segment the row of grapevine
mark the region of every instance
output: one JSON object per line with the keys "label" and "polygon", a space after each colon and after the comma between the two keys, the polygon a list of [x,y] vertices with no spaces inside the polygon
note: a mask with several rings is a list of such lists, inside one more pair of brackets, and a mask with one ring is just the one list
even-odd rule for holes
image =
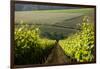
{"label": "row of grapevine", "polygon": [[26,23],[25,25],[21,25],[17,26],[16,24],[15,28],[16,26],[15,31],[15,53],[14,58],[15,56],[14,61],[15,59],[15,64],[19,65],[20,64],[40,64],[45,62],[43,61],[45,61],[47,57],[54,45],[54,42],[56,41],[45,38],[40,38],[39,33],[40,35],[40,31],[39,28],[34,26],[35,25],[31,26],[28,26]]}
{"label": "row of grapevine", "polygon": [[93,23],[82,23],[81,28],[80,26],[81,30],[80,31],[72,35],[65,39],[60,41],[60,44],[66,54],[67,55],[71,56],[73,58],[77,59],[77,62],[89,62],[93,61],[94,57],[94,51],[95,53],[94,48],[94,27]]}
{"label": "row of grapevine", "polygon": [[[44,63],[50,53],[52,49],[55,45],[55,40],[51,40],[46,38],[40,37],[41,32],[38,26],[32,25],[31,26],[26,24],[18,24],[20,25],[15,25],[15,33],[14,31],[15,37],[15,53],[14,51],[15,55],[14,56],[15,64],[19,65],[22,64],[40,64]],[[77,60],[77,62],[92,62],[95,57],[94,55],[95,50],[94,43],[95,38],[94,35],[94,24],[92,23],[88,23],[84,20],[86,19],[88,18],[83,19],[84,22],[80,25],[80,30],[74,34],[71,35],[66,38],[63,39],[59,41],[60,46],[61,46],[64,51],[66,55]],[[56,39],[57,35],[54,35],[54,33],[52,38]]]}

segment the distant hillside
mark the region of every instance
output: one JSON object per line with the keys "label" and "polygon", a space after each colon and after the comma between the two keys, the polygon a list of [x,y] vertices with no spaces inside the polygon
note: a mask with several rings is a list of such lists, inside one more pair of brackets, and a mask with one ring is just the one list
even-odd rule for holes
{"label": "distant hillside", "polygon": [[25,11],[38,10],[47,10],[60,9],[69,9],[80,8],[78,7],[73,7],[61,6],[57,6],[45,5],[38,5],[34,4],[36,5],[30,4],[16,4],[15,6],[15,10],[18,11]]}

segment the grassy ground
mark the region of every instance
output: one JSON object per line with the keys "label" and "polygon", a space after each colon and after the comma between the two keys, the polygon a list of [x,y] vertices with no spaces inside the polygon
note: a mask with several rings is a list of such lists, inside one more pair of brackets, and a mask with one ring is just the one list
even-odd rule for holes
{"label": "grassy ground", "polygon": [[55,13],[53,12],[58,13],[62,13],[60,12],[67,13],[87,13],[93,11],[93,9],[91,8],[83,8],[79,9],[69,9],[65,10],[67,9],[63,10],[46,10],[34,11],[32,12],[46,12],[44,13],[48,12],[52,12]]}
{"label": "grassy ground", "polygon": [[[83,8],[79,9],[75,9],[59,10],[47,10],[31,11],[19,11],[15,12],[15,22],[16,24],[22,22],[24,22],[30,24],[34,24],[32,25],[37,24],[41,24],[39,25],[41,30],[43,34],[46,32],[50,33],[54,33],[55,32],[59,34],[63,33],[63,34],[68,35],[72,33],[77,32],[76,29],[77,31],[77,25],[82,23],[83,17],[84,16],[86,15],[90,17],[90,21],[94,22],[93,21],[94,19],[93,14],[94,12],[92,8]],[[65,32],[66,32],[68,33],[64,33]],[[72,29],[73,28],[75,29]]]}
{"label": "grassy ground", "polygon": [[93,13],[93,9],[87,8],[88,9],[84,8],[86,9],[75,9],[61,10],[46,10],[32,11],[19,11],[15,12],[15,22],[19,23],[22,19],[24,22],[31,23],[48,23],[52,24],[63,21],[64,20],[74,18],[79,16],[84,15],[87,13],[89,14]]}
{"label": "grassy ground", "polygon": [[53,13],[47,12],[48,13],[41,12],[37,12],[35,13],[34,11],[34,13],[31,11],[26,12],[28,11],[22,11],[24,12],[16,12],[15,15],[15,21],[16,23],[20,23],[20,21],[23,21],[27,23],[40,24],[51,24],[60,23],[65,20],[68,19],[74,18],[78,16],[79,16],[83,15],[79,13],[70,13],[72,14],[66,13],[61,12],[63,13]]}

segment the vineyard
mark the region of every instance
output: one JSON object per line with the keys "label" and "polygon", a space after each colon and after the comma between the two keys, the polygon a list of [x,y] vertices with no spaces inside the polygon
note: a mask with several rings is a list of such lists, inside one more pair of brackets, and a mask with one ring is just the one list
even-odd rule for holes
{"label": "vineyard", "polygon": [[94,54],[92,53],[96,52],[94,50],[94,28],[93,24],[85,23],[83,23],[81,27],[81,31],[78,32],[73,35],[72,35],[66,39],[60,41],[60,45],[61,45],[66,54],[67,55],[68,55],[78,60],[76,61],[78,62],[89,62],[93,61],[94,57]]}
{"label": "vineyard", "polygon": [[[46,38],[42,38],[39,36],[41,32],[39,29],[40,28],[33,25],[30,27],[29,25],[25,24],[26,25],[21,25],[17,27],[16,26],[15,33],[15,64],[41,64],[45,63],[48,57],[48,56],[52,50],[55,46],[55,42],[57,41]],[[59,41],[59,45],[60,45],[65,54],[65,56],[69,56],[72,58],[66,59],[66,61],[74,58],[74,59],[78,60],[75,62],[92,62],[94,58],[94,53],[93,55],[94,51],[94,25],[91,23],[82,23],[81,28],[79,29],[82,29],[78,32],[74,34],[73,34],[67,38],[64,39]],[[55,57],[57,56],[53,56],[51,57]],[[69,62],[70,61],[66,62],[69,63]],[[59,57],[60,59],[60,56]],[[71,64],[71,61],[70,62]]]}
{"label": "vineyard", "polygon": [[15,29],[14,35],[15,41],[14,39],[15,45],[14,58],[14,63],[17,65],[36,64],[67,64],[72,63],[87,62],[91,62],[95,61],[95,41],[94,22],[94,14],[93,9],[85,8],[87,9],[79,9],[61,10],[53,10],[29,11],[25,11],[15,12]]}
{"label": "vineyard", "polygon": [[30,27],[26,24],[27,25],[22,26],[24,25],[20,25],[20,27],[17,27],[15,30],[15,63],[18,64],[38,64],[43,63],[46,59],[50,51],[54,45],[55,40],[54,42],[54,40],[50,40],[45,38],[40,38],[39,36],[39,32],[40,34],[39,28],[33,27],[35,26]]}

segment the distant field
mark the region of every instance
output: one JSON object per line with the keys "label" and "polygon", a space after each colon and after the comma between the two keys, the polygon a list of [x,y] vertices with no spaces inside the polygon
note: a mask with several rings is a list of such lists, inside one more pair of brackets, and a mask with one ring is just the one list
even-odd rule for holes
{"label": "distant field", "polygon": [[[46,12],[55,13],[63,13],[61,12],[66,13],[88,13],[93,12],[94,9],[90,8],[81,8],[79,9],[65,9],[53,10],[40,10],[36,11],[38,10],[33,10],[33,12],[43,12],[48,13]],[[18,11],[17,10],[17,12],[18,12]],[[19,10],[19,12],[20,12],[20,11]],[[28,12],[28,11],[27,10],[27,12]]]}
{"label": "distant field", "polygon": [[[41,26],[40,28],[42,32],[43,33],[47,32],[52,33],[54,32],[59,33],[63,33],[68,35],[77,31],[77,24],[78,24],[82,23],[83,17],[84,16],[86,15],[90,17],[90,23],[93,19],[94,21],[93,13],[94,13],[93,9],[89,8],[84,8],[86,9],[82,8],[84,9],[76,9],[62,10],[47,10],[33,11],[19,11],[15,12],[15,23],[18,24],[22,21],[29,24],[34,24],[32,25],[37,24],[42,24],[39,26]],[[54,25],[56,26],[51,26]],[[70,28],[65,28],[68,27]]]}
{"label": "distant field", "polygon": [[22,11],[24,12],[16,12],[15,15],[15,21],[16,23],[20,23],[20,21],[24,21],[26,23],[30,23],[37,24],[35,23],[40,24],[51,24],[60,23],[64,21],[65,20],[73,18],[80,16],[84,15],[83,14],[77,13],[70,13],[72,14],[66,13],[54,13],[46,12],[48,13],[40,12],[34,12],[34,13],[31,11],[26,12],[28,11]]}
{"label": "distant field", "polygon": [[[47,26],[44,25],[40,27],[40,28],[42,32],[41,33],[46,36],[47,33],[49,33],[53,34],[54,33],[65,36],[69,36],[71,34],[69,33],[74,33],[78,31],[77,29],[73,29],[60,27],[49,26],[45,25]],[[48,36],[48,35],[47,34],[47,36]]]}
{"label": "distant field", "polygon": [[[93,12],[93,9],[88,8],[86,9],[75,9],[61,10],[46,10],[32,11],[16,11],[15,14],[15,22],[18,23],[22,20],[29,23],[36,23],[34,22],[39,23],[39,22],[43,23],[42,22],[44,23],[53,22],[49,24],[52,24],[56,22],[60,22],[58,21],[68,19],[74,18],[78,16],[80,16],[84,14],[84,15],[88,15],[86,13],[90,14],[95,12]],[[44,22],[47,21],[49,22]]]}

